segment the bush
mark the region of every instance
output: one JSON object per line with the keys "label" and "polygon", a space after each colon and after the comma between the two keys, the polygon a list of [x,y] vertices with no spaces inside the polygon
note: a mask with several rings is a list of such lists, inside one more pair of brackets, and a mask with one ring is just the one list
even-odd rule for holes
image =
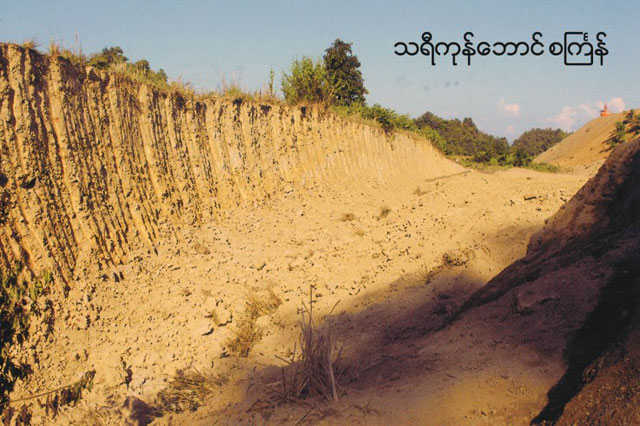
{"label": "bush", "polygon": [[621,121],[616,123],[615,128],[610,137],[607,141],[610,146],[613,147],[623,142],[627,131],[625,122]]}
{"label": "bush", "polygon": [[107,69],[113,65],[124,62],[128,62],[128,58],[124,54],[123,50],[118,46],[113,47],[106,47],[99,53],[94,54],[90,56],[89,61],[89,65],[98,68],[103,69]]}
{"label": "bush", "polygon": [[23,343],[28,336],[30,317],[34,314],[38,315],[42,313],[35,302],[38,297],[48,291],[53,278],[50,273],[43,274],[42,278],[34,281],[29,284],[25,281],[20,281],[18,276],[21,269],[19,265],[14,271],[4,271],[0,268],[0,403],[6,402],[6,393],[12,390],[14,382],[19,378],[24,377],[28,370],[27,366],[16,364],[11,358],[9,354],[11,346]]}
{"label": "bush", "polygon": [[550,128],[544,129],[536,128],[525,132],[514,141],[512,146],[512,150],[522,150],[529,156],[534,157],[540,154],[564,139],[569,134],[559,129],[554,130]]}
{"label": "bush", "polygon": [[303,56],[301,60],[296,60],[292,63],[289,74],[283,72],[282,83],[282,90],[286,101],[291,104],[297,104],[302,102],[321,103],[328,104],[331,99],[331,90],[327,75],[326,69],[321,61],[313,61],[310,57]]}

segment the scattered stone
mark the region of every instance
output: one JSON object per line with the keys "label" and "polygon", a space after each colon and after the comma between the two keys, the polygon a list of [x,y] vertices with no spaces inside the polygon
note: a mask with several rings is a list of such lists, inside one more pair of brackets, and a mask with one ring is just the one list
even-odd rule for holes
{"label": "scattered stone", "polygon": [[300,256],[298,256],[292,261],[288,264],[288,269],[291,271],[304,265],[304,258]]}
{"label": "scattered stone", "polygon": [[545,303],[545,302],[554,298],[554,296],[547,295],[543,294],[539,294],[529,289],[524,289],[515,294],[515,309],[518,314],[525,315],[534,312],[536,306]]}
{"label": "scattered stone", "polygon": [[203,318],[205,317],[194,320],[192,323],[191,327],[195,335],[204,336],[212,334],[214,330],[213,321],[209,318]]}
{"label": "scattered stone", "polygon": [[196,243],[194,246],[195,251],[199,254],[205,255],[209,255],[211,253],[208,247],[205,246],[200,243]]}

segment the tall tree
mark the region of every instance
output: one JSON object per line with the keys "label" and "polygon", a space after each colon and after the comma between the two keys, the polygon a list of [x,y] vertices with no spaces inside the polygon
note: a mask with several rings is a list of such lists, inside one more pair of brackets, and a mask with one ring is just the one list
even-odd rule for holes
{"label": "tall tree", "polygon": [[326,71],[333,94],[333,104],[338,105],[350,105],[354,103],[365,103],[364,95],[369,93],[364,86],[364,82],[362,74],[358,68],[362,65],[357,57],[352,52],[352,43],[347,43],[337,38],[334,43],[327,49],[323,58]]}

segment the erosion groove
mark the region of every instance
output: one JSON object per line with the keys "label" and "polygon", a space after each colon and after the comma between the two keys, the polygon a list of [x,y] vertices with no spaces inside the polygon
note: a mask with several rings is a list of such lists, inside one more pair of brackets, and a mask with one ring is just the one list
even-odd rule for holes
{"label": "erosion groove", "polygon": [[12,44],[0,46],[0,198],[0,264],[5,267],[21,261],[32,276],[45,269],[68,281],[75,276],[84,257],[101,267],[122,262],[131,250],[145,245],[150,250],[163,234],[183,225],[195,225],[221,216],[226,209],[248,203],[261,203],[283,191],[309,188],[318,185],[368,185],[386,181],[398,173],[434,177],[458,172],[463,169],[439,155],[426,140],[400,133],[390,136],[377,128],[340,118],[318,108],[261,104],[212,96],[189,96],[136,83],[116,74],[71,65],[63,58],[49,57]]}

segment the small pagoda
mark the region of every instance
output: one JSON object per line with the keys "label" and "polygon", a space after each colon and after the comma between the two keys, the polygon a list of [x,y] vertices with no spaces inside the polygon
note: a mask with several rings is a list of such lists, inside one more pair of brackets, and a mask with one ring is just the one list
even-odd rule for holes
{"label": "small pagoda", "polygon": [[601,111],[600,109],[600,117],[604,117],[609,115],[610,114],[608,108],[607,104],[605,102],[604,107]]}

